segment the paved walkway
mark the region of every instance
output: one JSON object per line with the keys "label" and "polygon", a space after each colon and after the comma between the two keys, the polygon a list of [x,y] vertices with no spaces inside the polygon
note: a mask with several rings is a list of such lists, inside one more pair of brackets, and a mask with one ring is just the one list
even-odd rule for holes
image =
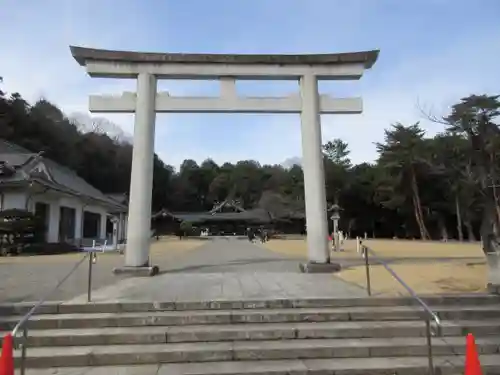
{"label": "paved walkway", "polygon": [[[30,301],[38,301],[57,285],[58,281],[64,278],[67,274],[85,254],[69,254],[42,256],[0,257],[0,303]],[[124,265],[124,256],[114,252],[112,253],[98,254],[98,262],[93,265],[92,278],[92,285],[94,290],[116,283],[126,277],[112,274],[112,269]],[[53,295],[49,296],[47,300],[62,301],[87,292],[88,272],[87,262],[84,262]],[[164,247],[163,251],[154,251],[155,262],[159,265],[160,269],[165,269],[174,263],[177,258],[183,256],[192,250],[171,250],[171,242],[165,242],[159,245]]]}
{"label": "paved walkway", "polygon": [[[257,244],[251,244],[246,240],[227,238],[220,238],[212,240],[207,240],[198,248],[180,252],[158,251],[153,252],[152,262],[160,267],[161,274],[153,278],[132,278],[118,277],[112,274],[112,268],[123,265],[123,256],[116,254],[101,255],[93,269],[93,285],[95,300],[116,299],[177,300],[261,298],[299,297],[303,296],[334,297],[365,295],[364,291],[357,286],[341,280],[330,274],[316,275],[301,274],[298,270],[300,259],[296,259],[268,250]],[[28,257],[24,259],[2,258],[0,265],[0,302],[38,301],[61,279],[76,262],[78,255]],[[62,301],[85,295],[87,288],[87,268],[86,264],[77,270],[49,300]],[[344,267],[362,264],[362,259],[335,259]],[[454,260],[435,258],[416,259],[411,258],[411,262],[441,262]],[[390,263],[403,263],[409,259],[384,259]],[[478,260],[471,257],[471,262]]]}
{"label": "paved walkway", "polygon": [[[345,282],[330,274],[300,274],[298,266],[300,260],[290,259],[243,240],[213,240],[201,247],[191,251],[178,258],[157,276],[152,278],[136,278],[123,280],[111,286],[100,289],[93,294],[94,301],[182,301],[211,300],[226,300],[319,297],[340,297],[365,296],[366,292],[357,286]],[[72,301],[85,301],[86,296],[82,295]]]}
{"label": "paved walkway", "polygon": [[[271,251],[252,243],[247,240],[235,239],[229,237],[211,240],[207,240],[205,245],[188,252],[167,265],[161,265],[160,268],[161,273],[205,273],[234,272],[238,273],[245,272],[298,272],[299,268],[300,259],[294,259]],[[156,264],[154,258],[152,258],[152,264]]]}

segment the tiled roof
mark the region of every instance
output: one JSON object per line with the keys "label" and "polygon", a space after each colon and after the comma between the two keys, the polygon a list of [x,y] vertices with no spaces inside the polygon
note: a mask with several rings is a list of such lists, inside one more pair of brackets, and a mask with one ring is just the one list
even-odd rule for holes
{"label": "tiled roof", "polygon": [[115,193],[113,194],[107,194],[107,197],[112,199],[122,204],[126,204],[128,201],[128,195],[125,193]]}
{"label": "tiled roof", "polygon": [[72,170],[57,163],[52,160],[43,157],[19,146],[0,139],[0,161],[3,161],[19,170],[17,174],[8,180],[18,182],[31,180],[32,176],[22,172],[20,169],[30,163],[30,160],[38,156],[40,157],[39,162],[42,163],[50,177],[46,182],[51,185],[55,185],[64,189],[71,194],[81,195],[101,202],[105,204],[113,206],[120,210],[126,210],[126,206],[119,202],[107,196],[80,177]]}
{"label": "tiled roof", "polygon": [[250,221],[267,222],[271,221],[271,217],[267,211],[263,209],[258,208],[254,209],[238,212],[219,212],[213,213],[209,212],[189,213],[172,213],[166,210],[163,210],[153,215],[153,219],[168,216],[172,217],[178,220],[193,222],[193,223],[200,222],[227,220],[239,220]]}

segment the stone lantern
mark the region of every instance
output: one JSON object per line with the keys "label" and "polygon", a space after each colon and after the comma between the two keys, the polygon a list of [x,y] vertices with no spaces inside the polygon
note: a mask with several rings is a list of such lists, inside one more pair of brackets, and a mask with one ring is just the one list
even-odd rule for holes
{"label": "stone lantern", "polygon": [[113,216],[110,220],[112,223],[113,227],[112,238],[113,246],[113,250],[117,250],[118,248],[118,227],[119,219],[115,216]]}
{"label": "stone lantern", "polygon": [[333,226],[333,251],[339,251],[340,249],[340,243],[338,227],[338,223],[340,219],[340,215],[341,207],[337,204],[332,204],[329,210],[331,213],[330,219],[332,220]]}

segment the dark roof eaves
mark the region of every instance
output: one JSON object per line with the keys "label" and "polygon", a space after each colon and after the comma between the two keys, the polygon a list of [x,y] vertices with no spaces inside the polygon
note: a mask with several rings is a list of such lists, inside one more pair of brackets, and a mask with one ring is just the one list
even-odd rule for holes
{"label": "dark roof eaves", "polygon": [[30,179],[24,181],[32,181],[52,189],[77,197],[84,197],[84,198],[99,202],[112,208],[117,209],[124,212],[127,211],[127,207],[123,205],[116,204],[115,202],[110,202],[94,197],[81,193],[75,191],[60,184],[53,182],[46,181],[35,177],[31,177]]}

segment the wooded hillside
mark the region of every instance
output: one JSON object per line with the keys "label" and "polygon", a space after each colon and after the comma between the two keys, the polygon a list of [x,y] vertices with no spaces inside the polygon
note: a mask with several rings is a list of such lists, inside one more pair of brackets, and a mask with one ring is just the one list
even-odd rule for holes
{"label": "wooded hillside", "polygon": [[[379,157],[375,164],[352,165],[349,159],[349,146],[338,138],[324,145],[327,197],[330,203],[337,202],[343,208],[340,228],[353,235],[363,235],[366,231],[369,236],[432,239],[451,238],[475,240],[481,234],[492,239],[498,234],[500,211],[497,191],[500,184],[498,174],[500,166],[500,130],[497,121],[500,105],[499,96],[483,96],[467,97],[455,105],[447,118],[433,120],[443,123],[443,133],[431,138],[426,136],[419,124],[388,124],[383,143],[377,144]],[[272,212],[303,210],[303,176],[301,167],[297,165],[289,169],[276,165],[263,165],[251,160],[219,165],[208,159],[199,165],[193,160],[185,160],[177,173],[155,155],[153,202],[154,211],[165,208],[171,211],[197,211],[210,209],[214,202],[230,197],[240,200],[246,208],[261,206]],[[9,95],[2,93],[0,97],[0,137],[34,151],[45,151],[45,156],[71,168],[90,183],[105,193],[121,193],[129,190],[132,146],[112,139],[98,131],[82,134],[55,105],[43,100],[31,105],[18,94]]]}

